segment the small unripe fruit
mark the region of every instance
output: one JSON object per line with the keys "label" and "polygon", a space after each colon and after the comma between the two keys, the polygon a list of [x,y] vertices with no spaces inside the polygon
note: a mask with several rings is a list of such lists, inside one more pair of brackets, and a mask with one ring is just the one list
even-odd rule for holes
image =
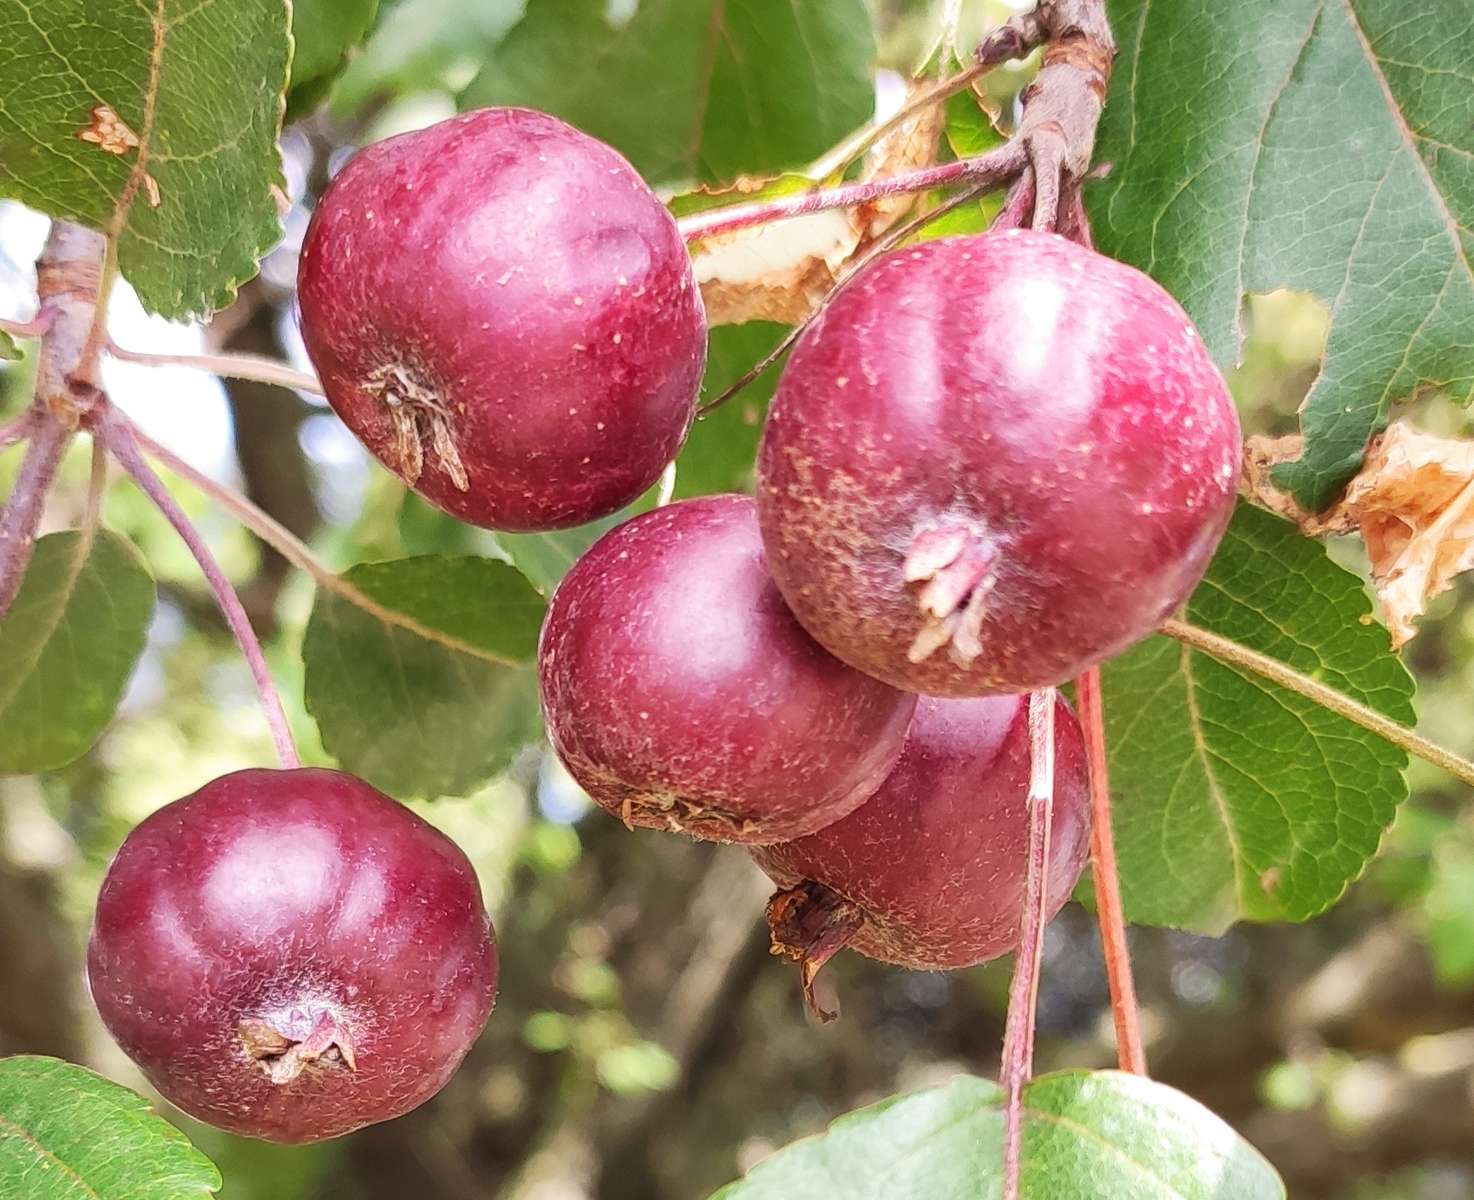
{"label": "small unripe fruit", "polygon": [[1158,284],[1133,269],[1052,235],[1012,231],[934,241],[882,257],[841,291],[799,342],[783,374],[759,453],[758,509],[771,570],[801,624],[834,655],[896,686],[936,695],[1017,693],[1061,683],[1146,636],[1181,605],[1203,574],[1231,515],[1240,465],[1240,429],[1228,391],[1187,315]]}
{"label": "small unripe fruit", "polygon": [[149,816],[127,837],[104,879],[88,951],[88,975],[93,997],[107,1029],[160,1092],[185,1112],[229,1132],[280,1142],[312,1142],[403,1114],[433,1096],[452,1075],[487,1021],[495,995],[497,964],[494,936],[471,864],[451,841],[410,811],[352,776],[328,770],[244,770],[220,778]]}
{"label": "small unripe fruit", "polygon": [[367,146],[337,176],[316,209],[302,250],[298,291],[304,340],[331,405],[372,454],[428,500],[465,522],[506,530],[544,530],[576,525],[612,513],[648,488],[677,453],[689,426],[705,360],[706,320],[688,254],[672,217],[631,166],[615,150],[544,113],[488,108]]}
{"label": "small unripe fruit", "polygon": [[[768,906],[773,949],[803,963],[805,993],[812,1005],[812,977],[835,952],[847,945],[872,958],[920,970],[949,970],[983,962],[1014,950],[1019,937],[1028,853],[1028,791],[1031,772],[1028,697],[1005,696],[964,699],[921,698],[898,764],[876,793],[851,815],[805,838],[751,849],[752,857],[782,889]],[[1074,891],[1087,857],[1090,825],[1086,756],[1081,726],[1061,699],[1055,709],[1055,777],[1047,888],[1047,917],[1055,915]]]}
{"label": "small unripe fruit", "polygon": [[636,517],[607,534],[580,559],[557,589],[542,631],[539,659],[543,706],[551,742],[572,775],[601,806],[633,825],[681,831],[709,840],[758,843],[803,835],[847,814],[878,788],[899,754],[916,699],[842,665],[808,637],[790,614],[765,567],[752,500],[728,495],[685,501]]}

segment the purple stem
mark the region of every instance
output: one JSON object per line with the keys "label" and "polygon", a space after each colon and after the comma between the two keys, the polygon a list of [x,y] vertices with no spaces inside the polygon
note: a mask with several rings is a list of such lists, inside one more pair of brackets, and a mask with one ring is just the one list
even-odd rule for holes
{"label": "purple stem", "polygon": [[678,221],[679,230],[688,242],[782,219],[866,203],[889,196],[924,191],[939,187],[965,183],[999,184],[1016,176],[1028,160],[1024,146],[1011,142],[982,155],[870,181],[853,183],[770,200],[730,206],[696,214]]}
{"label": "purple stem", "polygon": [[96,433],[130,476],[176,530],[196,560],[249,667],[283,768],[294,769],[301,765],[282,704],[265,661],[263,651],[234,588],[202,538],[138,449],[129,423],[110,405],[99,417]]}
{"label": "purple stem", "polygon": [[1020,939],[1009,997],[1001,1074],[1006,1096],[1004,1147],[1004,1200],[1019,1200],[1020,1192],[1023,1089],[1031,1075],[1045,916],[1048,902],[1047,875],[1054,789],[1054,732],[1055,690],[1047,688],[1029,694],[1029,717],[1031,772],[1028,800],[1028,856]]}
{"label": "purple stem", "polygon": [[31,437],[13,489],[0,514],[0,619],[6,615],[19,590],[32,554],[47,495],[72,432],[49,414],[33,409],[33,415],[28,427]]}
{"label": "purple stem", "polygon": [[0,450],[27,439],[36,419],[37,411],[34,406],[29,406],[14,418],[0,427]]}

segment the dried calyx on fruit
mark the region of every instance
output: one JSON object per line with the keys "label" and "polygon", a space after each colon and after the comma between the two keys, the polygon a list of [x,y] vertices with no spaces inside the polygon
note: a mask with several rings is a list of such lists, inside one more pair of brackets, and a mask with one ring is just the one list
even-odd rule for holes
{"label": "dried calyx on fruit", "polygon": [[802,625],[834,655],[894,685],[938,696],[1016,693],[1059,684],[1143,638],[1184,601],[1203,573],[1231,515],[1239,472],[1240,432],[1231,398],[1190,320],[1166,291],[1142,273],[1052,235],[1015,231],[938,240],[885,255],[845,287],[801,339],[784,371],[759,452],[758,513],[772,573]]}
{"label": "dried calyx on fruit", "polygon": [[604,536],[576,564],[558,588],[543,627],[539,656],[542,702],[551,742],[573,776],[601,806],[633,825],[680,831],[711,840],[756,843],[804,835],[848,814],[880,785],[899,755],[916,700],[835,660],[803,631],[784,604],[765,566],[751,498],[718,496],[677,503],[632,519]]}
{"label": "dried calyx on fruit", "polygon": [[165,1097],[192,1116],[233,1133],[283,1142],[317,1141],[400,1115],[432,1097],[449,1079],[488,1019],[495,993],[497,962],[494,936],[471,864],[454,844],[415,814],[352,776],[328,770],[245,770],[218,779],[147,818],[125,839],[104,880],[88,951],[88,978],[107,1029]]}
{"label": "dried calyx on fruit", "polygon": [[[812,1010],[827,1018],[814,1000],[813,979],[826,961],[846,945],[876,959],[920,970],[945,970],[977,964],[1011,951],[1018,942],[1027,861],[1030,760],[1027,696],[963,699],[921,698],[898,764],[876,793],[851,815],[805,838],[751,849],[752,857],[781,888],[767,909],[774,952],[801,963],[804,994]],[[1047,889],[1050,918],[1067,902],[1083,870],[1089,843],[1088,777],[1082,732],[1072,710],[1060,699],[1055,712],[1055,782]]]}
{"label": "dried calyx on fruit", "polygon": [[429,501],[464,521],[506,530],[544,530],[576,525],[614,512],[650,486],[679,450],[690,423],[707,351],[705,317],[689,258],[673,218],[625,159],[612,149],[548,115],[521,109],[488,108],[368,146],[332,182],[315,211],[301,255],[298,290],[304,340],[332,407],[375,456]]}

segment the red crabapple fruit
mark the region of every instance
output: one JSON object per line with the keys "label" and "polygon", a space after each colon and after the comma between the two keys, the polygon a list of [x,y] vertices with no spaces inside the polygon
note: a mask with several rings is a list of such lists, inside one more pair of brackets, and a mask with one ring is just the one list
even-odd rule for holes
{"label": "red crabapple fruit", "polygon": [[[805,994],[811,1005],[813,976],[838,949],[849,946],[870,957],[919,970],[944,970],[974,965],[1012,951],[1018,941],[1027,866],[1030,746],[1027,696],[1002,696],[963,699],[921,698],[897,767],[873,796],[850,815],[805,838],[750,849],[752,856],[781,889],[768,905],[774,951],[802,962]],[[1078,882],[1087,856],[1090,824],[1086,756],[1080,724],[1062,698],[1055,709],[1055,780],[1051,848],[1047,878],[1048,918],[1059,912]]]}
{"label": "red crabapple fruit", "polygon": [[472,866],[455,844],[409,810],[352,776],[330,770],[239,770],[148,816],[124,841],[103,882],[88,951],[91,992],[108,1031],[164,1096],[190,1115],[230,1132],[280,1142],[314,1142],[403,1114],[441,1090],[480,1033],[493,1005],[498,967],[494,936]]}
{"label": "red crabapple fruit", "polygon": [[558,587],[543,628],[539,656],[542,702],[551,741],[570,772],[598,804],[631,824],[680,831],[708,840],[760,843],[808,834],[849,813],[877,788],[896,762],[916,700],[835,660],[805,633],[788,611],[765,566],[752,499],[729,495],[683,501],[636,517],[608,533],[580,559]]}
{"label": "red crabapple fruit", "polygon": [[845,287],[800,340],[783,374],[759,452],[759,516],[771,571],[799,621],[825,648],[852,665],[896,686],[934,695],[1011,694],[1059,684],[1142,639],[1182,604],[1205,570],[1231,515],[1239,473],[1240,429],[1229,393],[1188,316],[1158,284],[1136,270],[1052,235],[1017,231],[940,239],[885,255]]}
{"label": "red crabapple fruit", "polygon": [[332,407],[374,455],[429,501],[466,522],[505,530],[547,530],[580,524],[613,512],[648,488],[679,450],[690,424],[706,354],[706,320],[688,254],[672,217],[627,161],[611,148],[544,113],[504,107],[475,111],[365,147],[337,176],[315,210],[301,255],[298,292],[304,341]]}

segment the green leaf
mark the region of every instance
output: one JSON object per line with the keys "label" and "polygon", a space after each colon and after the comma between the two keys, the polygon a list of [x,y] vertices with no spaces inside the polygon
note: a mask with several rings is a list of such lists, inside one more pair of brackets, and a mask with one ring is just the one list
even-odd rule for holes
{"label": "green leaf", "polygon": [[294,49],[290,78],[292,88],[331,73],[341,68],[348,52],[368,35],[374,24],[379,7],[378,0],[294,0],[292,8],[292,30]]}
{"label": "green leaf", "polygon": [[0,1196],[24,1200],[202,1200],[223,1186],[219,1172],[177,1129],[155,1114],[144,1098],[85,1069],[52,1058],[17,1056],[0,1060]]}
{"label": "green leaf", "polygon": [[[1161,1084],[1123,1073],[1074,1071],[1038,1077],[1024,1091],[1021,1193],[1029,1198],[1089,1197],[1093,1200],[1282,1200],[1286,1190],[1271,1166],[1229,1126],[1190,1098]],[[994,1082],[961,1075],[942,1087],[889,1099],[838,1119],[825,1134],[790,1145],[757,1166],[742,1180],[719,1191],[712,1200],[991,1200],[1000,1197],[1004,1093]]]}
{"label": "green leaf", "polygon": [[463,0],[402,0],[387,11],[360,54],[351,59],[332,92],[332,110],[347,116],[376,98],[445,87],[447,78],[464,64],[473,72],[489,52],[522,17],[527,0],[478,0],[470,5]]}
{"label": "green leaf", "polygon": [[0,329],[0,361],[18,361],[23,357],[22,352],[15,340],[6,332]]}
{"label": "green leaf", "polygon": [[367,37],[374,26],[379,12],[379,0],[293,0],[291,18],[294,47],[288,94],[288,120],[307,114],[322,100],[347,64],[349,52]]}
{"label": "green leaf", "polygon": [[320,729],[324,746],[347,769],[400,799],[468,794],[498,773],[539,730],[535,676],[530,668],[545,606],[541,597],[512,566],[484,558],[431,556],[355,566],[342,577],[376,603],[416,622],[418,630],[391,622],[325,590],[320,590],[304,636],[305,701]]}
{"label": "green leaf", "polygon": [[[777,363],[714,412],[697,420],[677,461],[675,498],[750,490],[757,446],[766,412],[776,387],[782,363]],[[769,322],[752,322],[740,325],[715,327],[710,332],[707,367],[701,390],[701,401],[713,399],[768,353],[788,333],[787,327]]]}
{"label": "green leaf", "polygon": [[137,547],[119,534],[99,530],[89,546],[81,533],[72,530],[39,538],[20,590],[0,628],[0,773],[27,774],[56,769],[87,751],[110,722],[144,644],[155,601],[155,583]]}
{"label": "green leaf", "polygon": [[[1120,878],[1128,920],[1218,933],[1235,920],[1304,920],[1324,910],[1361,874],[1407,793],[1404,752],[1307,700],[1165,637],[1153,637],[1102,668]],[[1412,679],[1389,647],[1387,631],[1370,622],[1368,598],[1358,577],[1332,563],[1321,544],[1301,536],[1291,524],[1242,503],[1213,563],[1187,607],[1187,619],[1279,660],[1407,724],[1414,720]]]}
{"label": "green leaf", "polygon": [[577,0],[530,0],[524,20],[505,38],[461,98],[464,107],[515,103],[546,110],[620,149],[651,183],[697,179],[726,182],[743,173],[769,173],[809,162],[871,116],[874,104],[870,68],[875,46],[865,0],[641,0],[637,7]]}
{"label": "green leaf", "polygon": [[1433,386],[1466,404],[1474,389],[1474,128],[1474,12],[1467,0],[1442,0],[1410,9],[1405,0],[1288,0],[1272,4],[1227,4],[1212,0],[1113,0],[1109,10],[1121,46],[1096,153],[1114,169],[1088,192],[1099,247],[1152,273],[1185,304],[1221,366],[1236,362],[1242,335],[1239,318],[1244,296],[1283,287],[1312,292],[1333,312],[1325,365],[1301,414],[1305,456],[1276,475],[1307,509],[1325,508],[1359,466],[1367,437],[1384,421],[1391,403]]}
{"label": "green leaf", "polygon": [[[200,315],[229,304],[239,283],[255,275],[261,255],[282,236],[277,200],[285,186],[278,142],[290,48],[286,0],[106,0],[26,0],[0,6],[0,194],[49,214],[115,234],[121,270],[148,309],[173,319]],[[104,104],[129,130],[137,145],[115,141],[116,154],[82,138]]]}
{"label": "green leaf", "polygon": [[606,532],[641,512],[653,507],[653,497],[648,496],[608,517],[566,530],[521,534],[499,532],[495,535],[498,546],[516,568],[543,597],[550,597],[565,574],[585,551]]}

